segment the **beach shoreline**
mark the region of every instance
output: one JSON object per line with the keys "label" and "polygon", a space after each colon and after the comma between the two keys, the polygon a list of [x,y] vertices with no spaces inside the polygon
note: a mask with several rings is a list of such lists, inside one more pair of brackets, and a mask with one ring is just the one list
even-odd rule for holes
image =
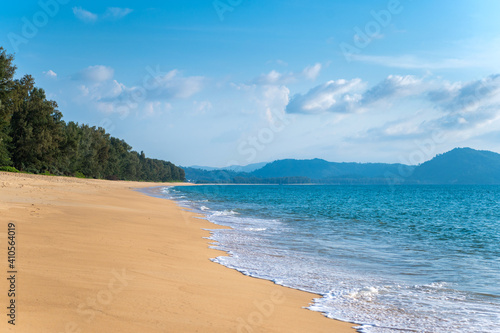
{"label": "beach shoreline", "polygon": [[[15,297],[8,297],[9,281],[5,278],[1,284],[3,312],[2,331],[11,332],[230,332],[355,332],[351,324],[326,318],[320,313],[305,309],[317,295],[277,285],[270,281],[249,277],[208,260],[226,253],[209,248],[209,229],[222,228],[178,206],[173,201],[149,196],[133,189],[175,184],[111,181],[8,173],[0,172],[0,240],[3,245],[8,240],[10,223],[15,226]],[[15,299],[15,325],[9,324],[6,306]],[[9,271],[6,246],[0,251],[3,274]]]}

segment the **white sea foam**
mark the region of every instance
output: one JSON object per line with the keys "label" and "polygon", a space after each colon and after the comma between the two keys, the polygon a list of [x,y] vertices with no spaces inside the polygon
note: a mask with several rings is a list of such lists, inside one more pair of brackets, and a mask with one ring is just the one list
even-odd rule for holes
{"label": "white sea foam", "polygon": [[374,287],[366,287],[359,290],[353,291],[346,296],[353,299],[362,299],[366,301],[373,301],[378,294],[380,290]]}
{"label": "white sea foam", "polygon": [[249,231],[264,231],[268,229],[266,228],[245,228],[242,230]]}
{"label": "white sea foam", "polygon": [[211,216],[223,216],[235,215],[239,214],[235,211],[231,210],[225,210],[223,211],[216,211],[211,214]]}

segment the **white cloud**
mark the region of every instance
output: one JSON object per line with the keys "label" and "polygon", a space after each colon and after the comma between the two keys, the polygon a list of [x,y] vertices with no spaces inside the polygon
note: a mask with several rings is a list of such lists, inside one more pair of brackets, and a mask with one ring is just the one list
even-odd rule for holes
{"label": "white cloud", "polygon": [[133,10],[129,8],[124,8],[112,7],[108,7],[104,16],[104,17],[116,19],[119,19],[124,17],[133,12]]}
{"label": "white cloud", "polygon": [[349,138],[352,141],[387,141],[394,140],[415,139],[423,136],[422,121],[418,116],[413,115],[408,117],[404,117],[400,119],[391,119],[381,126],[377,126],[369,128],[365,132],[354,135]]}
{"label": "white cloud", "polygon": [[312,113],[335,112],[339,113],[360,112],[376,104],[383,104],[388,105],[402,98],[410,96],[418,96],[423,93],[426,93],[430,86],[434,86],[433,82],[424,82],[423,79],[409,75],[405,76],[393,75],[389,75],[385,80],[366,90],[366,84],[361,79],[329,81],[313,88],[304,94],[295,94],[287,108],[288,113]]}
{"label": "white cloud", "polygon": [[[142,86],[129,86],[112,79],[114,72],[111,68],[103,66],[90,66],[78,74],[77,78],[85,80],[86,84],[78,86],[81,103],[91,102],[100,112],[110,113],[114,112],[124,115],[128,114],[133,110],[141,110],[141,113],[148,116],[155,115],[171,108],[171,105],[165,100],[180,99],[186,99],[194,95],[202,89],[205,78],[197,76],[187,77],[182,76],[178,70],[173,70],[166,73],[158,73]],[[202,102],[198,107],[204,110],[208,110],[212,105],[208,102]]]}
{"label": "white cloud", "polygon": [[262,74],[257,77],[251,81],[252,84],[263,85],[280,85],[293,83],[297,81],[305,79],[308,80],[315,80],[319,74],[323,66],[319,63],[314,64],[305,68],[300,72],[296,73],[295,72],[283,73],[273,70],[266,74]]}
{"label": "white cloud", "polygon": [[150,116],[154,115],[156,113],[155,109],[159,109],[157,108],[161,107],[161,102],[148,102],[145,107],[144,110],[145,115]]}
{"label": "white cloud", "polygon": [[91,23],[97,21],[98,17],[98,15],[86,10],[81,7],[73,7],[72,9],[75,16],[76,17],[80,20],[87,23]]}
{"label": "white cloud", "polygon": [[404,97],[411,95],[417,95],[426,89],[428,89],[429,84],[423,85],[423,80],[411,75],[404,76],[394,75],[389,75],[386,79],[368,90],[363,95],[362,104],[367,104],[374,103],[381,100],[392,98],[392,99]]}
{"label": "white cloud", "polygon": [[399,145],[404,143],[411,145],[416,142],[427,142],[437,136],[442,142],[457,142],[474,139],[500,130],[500,74],[466,82],[449,82],[439,78],[390,75],[384,80],[368,88],[361,80],[344,80],[330,81],[310,89],[307,93],[295,95],[286,107],[287,113],[300,113],[310,115],[302,121],[315,120],[321,124],[329,123],[329,118],[343,115],[342,124],[335,124],[337,132],[347,128],[351,133],[345,132],[337,139],[350,144],[385,142]]}
{"label": "white cloud", "polygon": [[46,77],[53,78],[57,78],[57,73],[53,72],[55,71],[50,70],[48,71],[42,72],[44,73]]}
{"label": "white cloud", "polygon": [[112,79],[114,75],[114,70],[110,67],[105,66],[101,65],[96,65],[94,66],[90,66],[80,72],[76,77],[76,78],[85,80],[89,81],[98,82],[106,81]]}
{"label": "white cloud", "polygon": [[88,87],[84,85],[80,85],[79,87],[78,85],[78,89],[81,93],[81,95],[85,97],[89,95],[90,91]]}
{"label": "white cloud", "polygon": [[483,105],[486,101],[490,104],[496,105],[500,103],[500,74],[492,75],[482,79],[473,81],[466,83],[457,83],[444,85],[438,89],[429,92],[429,95],[432,100],[443,108],[452,111],[474,109]]}
{"label": "white cloud", "polygon": [[480,38],[476,36],[470,39],[460,40],[444,44],[444,47],[433,49],[432,52],[422,53],[394,55],[368,55],[351,53],[347,55],[350,60],[392,68],[414,69],[435,70],[457,69],[472,68],[482,68],[487,69],[492,72],[496,72],[500,71],[500,66],[498,60],[500,56],[500,38]]}
{"label": "white cloud", "polygon": [[151,95],[160,98],[187,98],[197,93],[202,89],[205,78],[200,76],[183,77],[178,70],[172,70],[166,73],[153,77],[153,82],[150,88]]}
{"label": "white cloud", "polygon": [[80,7],[73,7],[72,9],[75,17],[82,21],[86,23],[93,23],[101,19],[106,19],[117,20],[122,18],[130,14],[133,10],[129,8],[108,7],[104,14],[99,14],[93,13]]}
{"label": "white cloud", "polygon": [[410,69],[444,69],[465,68],[470,67],[475,65],[474,62],[468,60],[455,58],[447,58],[435,61],[431,61],[412,55],[390,56],[359,55],[358,55],[354,54],[350,55],[350,59],[356,61],[379,65],[386,67]]}
{"label": "white cloud", "polygon": [[263,88],[262,92],[262,96],[261,103],[265,109],[265,113],[266,119],[269,123],[275,123],[275,116],[281,116],[285,114],[285,108],[289,101],[289,94],[290,92],[288,88],[284,86],[268,86]]}
{"label": "white cloud", "polygon": [[237,102],[241,105],[240,112],[247,115],[255,115],[262,120],[264,120],[269,123],[273,123],[278,118],[283,118],[285,115],[285,108],[289,101],[290,90],[284,85],[280,85],[236,84],[232,83],[231,86],[240,94],[237,99],[246,101],[245,103]]}
{"label": "white cloud", "polygon": [[341,79],[336,81],[332,80],[313,88],[305,94],[295,94],[286,108],[288,113],[311,113],[309,114],[328,112],[338,112],[342,113],[356,111],[356,107],[363,96],[358,93],[363,89],[365,85],[360,79],[346,80]]}
{"label": "white cloud", "polygon": [[258,85],[272,85],[285,84],[290,83],[296,80],[296,79],[293,73],[281,73],[275,70],[273,70],[269,72],[270,73],[260,75],[251,82]]}
{"label": "white cloud", "polygon": [[161,114],[172,109],[172,105],[169,103],[157,101],[150,101],[152,102],[147,102],[142,109],[142,115],[145,117],[150,117]]}
{"label": "white cloud", "polygon": [[[96,105],[97,110],[103,113],[112,113],[117,112],[118,114],[117,110],[113,104],[114,103],[106,102],[98,102],[94,105]],[[128,115],[128,111],[122,114],[127,115]]]}
{"label": "white cloud", "polygon": [[281,66],[288,66],[288,63],[280,59],[279,59],[275,61],[277,62],[276,63]]}
{"label": "white cloud", "polygon": [[[417,85],[413,98],[418,98],[423,106],[422,111],[414,113],[401,119],[389,120],[384,124],[370,129],[356,139],[375,141],[386,140],[399,140],[431,137],[435,133],[461,139],[482,135],[500,127],[500,75],[492,75],[485,78],[464,83],[460,82],[426,81],[418,79],[413,79],[406,85],[410,87]],[[397,93],[380,93],[379,97],[394,102],[398,95]],[[406,99],[397,104],[396,108],[404,109],[408,106]],[[393,88],[388,91],[394,92]]]}
{"label": "white cloud", "polygon": [[302,73],[305,78],[309,80],[315,80],[319,74],[322,68],[322,65],[319,63],[314,64],[316,65],[306,67],[303,71]]}
{"label": "white cloud", "polygon": [[212,109],[213,107],[212,103],[208,101],[204,101],[198,102],[199,101],[194,101],[193,104],[195,108],[196,113],[201,114],[203,114]]}
{"label": "white cloud", "polygon": [[[445,115],[429,123],[428,126],[442,128],[451,130],[472,128],[479,127],[497,120],[500,116],[500,75],[496,74],[482,79],[469,82],[460,85],[458,84],[448,86],[448,91],[444,92],[445,88],[430,93],[431,99],[435,104],[439,108],[446,112]],[[436,99],[436,96],[441,96],[441,99]]]}

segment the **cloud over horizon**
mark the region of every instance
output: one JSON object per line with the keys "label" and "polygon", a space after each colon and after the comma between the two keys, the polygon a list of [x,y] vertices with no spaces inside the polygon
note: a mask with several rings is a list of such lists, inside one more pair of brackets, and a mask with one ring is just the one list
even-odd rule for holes
{"label": "cloud over horizon", "polygon": [[372,141],[401,140],[428,137],[435,133],[447,134],[467,138],[485,134],[492,130],[498,129],[500,116],[500,75],[496,74],[480,79],[467,82],[452,82],[432,80],[426,80],[414,78],[405,81],[400,78],[396,80],[385,80],[365,92],[363,99],[369,96],[368,100],[370,101],[375,91],[376,100],[383,100],[394,105],[395,109],[408,107],[406,98],[400,103],[396,103],[396,98],[407,96],[419,100],[422,106],[422,111],[407,113],[396,119],[389,119],[383,125],[371,127],[363,133],[350,137],[355,140],[368,140]]}

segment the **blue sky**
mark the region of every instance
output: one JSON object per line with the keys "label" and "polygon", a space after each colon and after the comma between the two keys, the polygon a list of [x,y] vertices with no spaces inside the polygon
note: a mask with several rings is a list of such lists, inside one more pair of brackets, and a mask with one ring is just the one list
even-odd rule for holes
{"label": "blue sky", "polygon": [[3,4],[0,13],[0,44],[10,53],[15,53],[18,75],[32,74],[50,98],[58,102],[65,120],[104,127],[111,135],[124,139],[136,149],[151,157],[165,159],[184,166],[197,164],[214,166],[239,165],[286,158],[321,158],[332,161],[420,163],[455,147],[467,146],[500,152],[500,26],[498,1],[429,0],[343,1],[274,1],[260,2],[243,0],[189,1],[124,1],[29,0]]}

